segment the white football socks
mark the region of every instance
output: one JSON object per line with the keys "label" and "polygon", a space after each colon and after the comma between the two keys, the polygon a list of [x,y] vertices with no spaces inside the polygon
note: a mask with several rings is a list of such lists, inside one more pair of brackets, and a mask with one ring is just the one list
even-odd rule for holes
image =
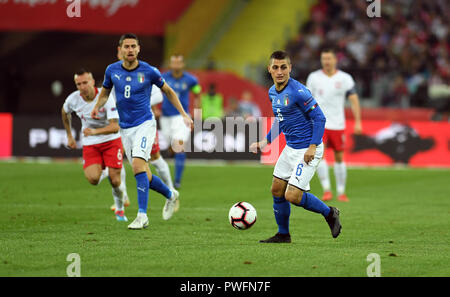
{"label": "white football socks", "polygon": [[330,183],[329,170],[328,165],[325,159],[322,159],[319,164],[317,168],[317,173],[324,192],[330,191],[331,187]]}
{"label": "white football socks", "polygon": [[337,194],[341,195],[345,193],[346,184],[347,172],[346,164],[344,162],[338,163],[334,162],[334,172],[336,180],[336,184]]}
{"label": "white football socks", "polygon": [[112,187],[112,193],[114,200],[116,208],[116,211],[123,211],[124,209],[124,194],[120,188],[120,186],[118,187]]}
{"label": "white football socks", "polygon": [[127,193],[126,182],[126,171],[124,166],[123,166],[120,173],[121,177],[121,183],[119,187],[123,193],[124,194],[124,198],[128,197]]}
{"label": "white football socks", "polygon": [[173,182],[171,176],[170,169],[167,163],[163,158],[161,155],[159,158],[153,161],[151,161],[151,163],[155,168],[158,175],[169,188],[169,189],[173,189]]}

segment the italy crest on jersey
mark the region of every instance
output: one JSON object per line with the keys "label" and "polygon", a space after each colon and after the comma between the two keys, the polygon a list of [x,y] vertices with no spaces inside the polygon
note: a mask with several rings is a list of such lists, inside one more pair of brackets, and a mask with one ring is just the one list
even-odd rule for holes
{"label": "italy crest on jersey", "polygon": [[136,75],[138,75],[138,81],[139,83],[143,83],[145,79],[145,77],[143,73],[140,72]]}
{"label": "italy crest on jersey", "polygon": [[288,106],[289,102],[289,98],[287,94],[284,96],[283,102],[284,106]]}

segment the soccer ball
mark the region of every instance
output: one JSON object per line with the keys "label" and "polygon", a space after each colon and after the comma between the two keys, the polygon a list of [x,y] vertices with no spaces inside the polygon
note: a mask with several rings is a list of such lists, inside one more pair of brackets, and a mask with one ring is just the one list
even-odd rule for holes
{"label": "soccer ball", "polygon": [[246,202],[238,202],[232,206],[230,210],[228,215],[230,224],[235,228],[241,230],[249,229],[256,221],[257,215],[256,210],[250,203]]}

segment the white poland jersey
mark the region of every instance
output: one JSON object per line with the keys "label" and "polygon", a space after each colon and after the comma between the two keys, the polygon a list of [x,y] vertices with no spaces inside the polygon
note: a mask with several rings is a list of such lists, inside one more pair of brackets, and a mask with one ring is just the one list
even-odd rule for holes
{"label": "white poland jersey", "polygon": [[331,130],[345,130],[345,113],[344,109],[346,96],[347,92],[351,90],[355,87],[355,83],[351,75],[343,71],[338,70],[330,77],[321,69],[310,73],[307,79],[306,85],[322,110],[326,118],[325,128]]}
{"label": "white poland jersey", "polygon": [[[91,113],[98,99],[101,89],[96,89],[96,97],[90,102],[86,102],[81,96],[79,91],[75,91],[68,96],[63,106],[65,112],[68,114],[75,112],[81,120],[82,126],[82,131],[86,128],[101,128],[106,126],[109,124],[109,120],[114,119],[119,119],[119,117],[116,106],[114,101],[109,98],[103,107],[99,111],[99,119],[95,119],[91,118]],[[85,137],[81,132],[82,142],[82,146],[97,144],[107,142],[116,139],[120,137],[120,132],[115,133],[96,135],[92,135]]]}

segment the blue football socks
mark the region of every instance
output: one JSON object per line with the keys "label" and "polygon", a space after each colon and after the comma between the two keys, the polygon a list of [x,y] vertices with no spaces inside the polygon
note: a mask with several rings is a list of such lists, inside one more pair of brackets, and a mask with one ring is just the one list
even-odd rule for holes
{"label": "blue football socks", "polygon": [[179,186],[181,182],[181,180],[185,166],[186,154],[185,152],[179,152],[181,153],[176,153],[174,159],[175,157],[175,184]]}
{"label": "blue football socks", "polygon": [[135,175],[137,190],[138,205],[139,209],[138,212],[142,213],[146,213],[147,211],[148,203],[149,187],[149,183],[148,179],[147,174],[146,172],[142,172]]}
{"label": "blue football socks", "polygon": [[154,175],[152,175],[152,179],[149,184],[149,188],[163,195],[168,199],[170,199],[172,194],[172,192],[167,185],[163,183],[163,182],[158,176]]}
{"label": "blue football socks", "polygon": [[300,203],[298,206],[300,206],[307,210],[322,214],[325,217],[327,217],[330,211],[330,208],[322,201],[311,193],[304,192]]}
{"label": "blue football socks", "polygon": [[276,223],[277,221],[278,229],[278,233],[283,234],[289,234],[289,221],[290,213],[291,209],[290,204],[284,197],[279,197],[273,196],[273,207]]}

